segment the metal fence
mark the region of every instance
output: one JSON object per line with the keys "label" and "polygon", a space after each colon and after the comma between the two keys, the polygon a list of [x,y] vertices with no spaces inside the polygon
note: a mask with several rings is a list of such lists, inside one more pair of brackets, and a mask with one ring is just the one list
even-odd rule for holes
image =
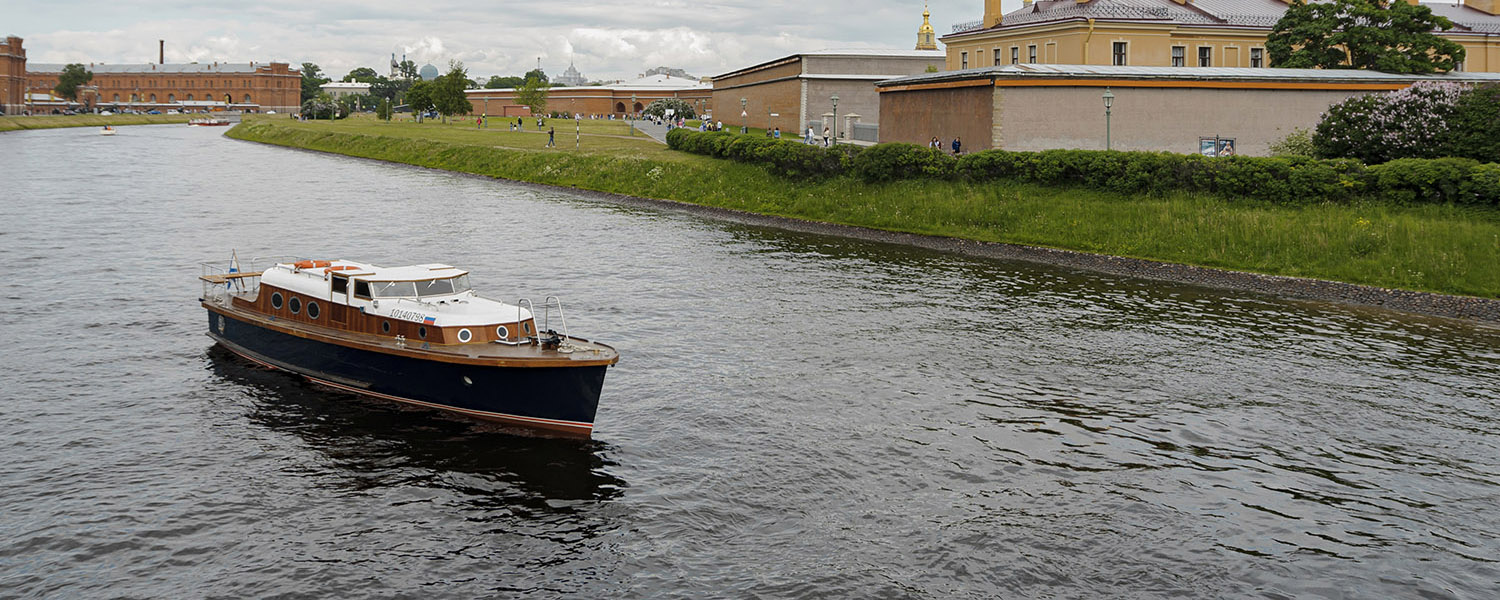
{"label": "metal fence", "polygon": [[878,142],[878,137],[879,126],[875,124],[854,123],[852,129],[849,135],[854,140],[874,143]]}

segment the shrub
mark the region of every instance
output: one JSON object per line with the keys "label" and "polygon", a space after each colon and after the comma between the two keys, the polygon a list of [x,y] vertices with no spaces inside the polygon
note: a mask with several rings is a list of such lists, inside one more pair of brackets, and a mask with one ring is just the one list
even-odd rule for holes
{"label": "shrub", "polygon": [[1272,143],[1269,147],[1272,156],[1280,157],[1289,156],[1302,156],[1309,157],[1317,155],[1312,138],[1312,131],[1305,128],[1297,128],[1277,142]]}
{"label": "shrub", "polygon": [[1380,165],[1373,166],[1368,169],[1373,191],[1386,199],[1398,202],[1409,203],[1418,201],[1440,203],[1450,202],[1470,204],[1481,202],[1465,192],[1476,187],[1468,181],[1478,162],[1471,159],[1445,158],[1436,160],[1399,159]]}
{"label": "shrub", "polygon": [[1452,126],[1449,121],[1457,111],[1459,100],[1469,88],[1465,84],[1440,82],[1419,82],[1409,87],[1394,92],[1356,97],[1332,106],[1318,125],[1312,139],[1316,155],[1325,158],[1357,158],[1368,164],[1376,164],[1402,158],[1436,158],[1445,156],[1445,147],[1451,137]]}
{"label": "shrub", "polygon": [[864,181],[873,183],[909,179],[951,177],[955,172],[956,160],[939,150],[906,143],[887,143],[874,146],[861,151],[851,160],[854,173]]}
{"label": "shrub", "polygon": [[1476,204],[1485,204],[1493,206],[1500,206],[1500,164],[1494,163],[1476,165],[1472,169],[1463,189],[1466,199]]}
{"label": "shrub", "polygon": [[1485,84],[1465,93],[1459,100],[1453,114],[1449,119],[1449,136],[1441,154],[1446,156],[1470,158],[1486,162],[1500,160],[1500,84]]}

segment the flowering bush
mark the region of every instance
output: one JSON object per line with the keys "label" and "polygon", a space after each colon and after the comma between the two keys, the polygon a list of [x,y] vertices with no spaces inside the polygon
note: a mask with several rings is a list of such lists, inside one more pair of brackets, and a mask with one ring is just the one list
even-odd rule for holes
{"label": "flowering bush", "polygon": [[1450,119],[1454,116],[1460,99],[1470,88],[1464,84],[1441,82],[1419,82],[1409,87],[1395,92],[1356,97],[1331,107],[1318,125],[1313,138],[1316,155],[1327,158],[1355,158],[1371,165],[1401,158],[1438,158],[1443,156],[1450,137]]}

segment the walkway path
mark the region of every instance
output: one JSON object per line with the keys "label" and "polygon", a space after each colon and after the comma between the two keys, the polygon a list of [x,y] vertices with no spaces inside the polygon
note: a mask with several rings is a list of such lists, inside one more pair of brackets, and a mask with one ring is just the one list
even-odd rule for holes
{"label": "walkway path", "polygon": [[666,125],[658,125],[651,121],[644,120],[636,121],[636,128],[657,141],[666,145],[666,136],[668,129]]}

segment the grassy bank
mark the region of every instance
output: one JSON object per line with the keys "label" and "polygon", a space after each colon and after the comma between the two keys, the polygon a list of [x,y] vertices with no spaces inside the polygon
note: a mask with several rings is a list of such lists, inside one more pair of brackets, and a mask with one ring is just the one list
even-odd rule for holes
{"label": "grassy bank", "polygon": [[905,232],[1048,247],[1280,275],[1321,278],[1376,286],[1500,298],[1500,211],[1443,206],[1333,205],[1290,207],[1188,194],[1153,197],[1021,184],[914,181],[869,185],[847,177],[814,182],[789,182],[758,167],[665,150],[658,144],[614,137],[610,134],[585,135],[583,149],[540,150],[534,134],[456,127],[368,122],[308,123],[262,119],[231,129],[230,137],[494,177],[692,203],[779,216]]}
{"label": "grassy bank", "polygon": [[28,116],[0,116],[0,132],[29,129],[43,129],[73,127],[102,127],[106,125],[116,126],[158,124],[185,123],[194,118],[200,118],[204,115],[164,115],[50,115]]}

